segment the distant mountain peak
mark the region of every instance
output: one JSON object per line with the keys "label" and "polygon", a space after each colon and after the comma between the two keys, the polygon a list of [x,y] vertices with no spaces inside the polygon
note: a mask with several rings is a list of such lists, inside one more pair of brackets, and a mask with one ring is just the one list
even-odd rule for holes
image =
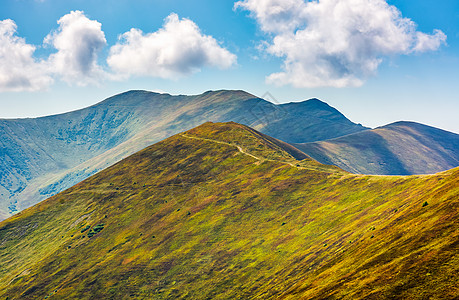
{"label": "distant mountain peak", "polygon": [[327,103],[317,98],[311,98],[302,102],[316,103],[324,105],[329,106]]}
{"label": "distant mountain peak", "polygon": [[143,90],[129,90],[115,95],[108,98],[106,99],[114,98],[122,96],[132,95],[149,94],[159,94],[159,93],[151,91]]}
{"label": "distant mountain peak", "polygon": [[411,121],[399,121],[373,129],[351,134],[328,140],[306,144],[295,144],[296,147],[321,163],[336,165],[350,172],[368,174],[391,175],[432,174],[459,166],[459,157],[457,149],[459,149],[459,135],[448,131]]}
{"label": "distant mountain peak", "polygon": [[222,89],[218,90],[210,90],[206,91],[200,95],[217,94],[241,94],[250,96],[255,97],[257,97],[243,90],[235,90]]}
{"label": "distant mountain peak", "polygon": [[413,130],[419,130],[424,131],[449,133],[457,135],[456,133],[452,132],[439,128],[424,124],[412,121],[398,121],[382,126],[375,128],[378,129],[398,129],[409,128]]}
{"label": "distant mountain peak", "polygon": [[335,113],[341,114],[339,111],[325,102],[316,98],[312,98],[307,100],[296,102],[292,102],[286,103],[281,105],[285,107],[290,107],[294,106],[300,109],[305,110],[322,110],[329,111]]}
{"label": "distant mountain peak", "polygon": [[196,97],[201,98],[211,98],[216,100],[220,102],[231,100],[245,100],[254,98],[258,98],[258,97],[243,90],[229,90],[224,89],[220,90],[210,90],[198,95],[193,96]]}
{"label": "distant mountain peak", "polygon": [[401,120],[403,121],[398,121],[381,126],[377,127],[378,128],[387,128],[405,126],[411,126],[409,127],[416,126],[423,126],[430,127],[430,126],[419,123],[412,121],[405,121]]}

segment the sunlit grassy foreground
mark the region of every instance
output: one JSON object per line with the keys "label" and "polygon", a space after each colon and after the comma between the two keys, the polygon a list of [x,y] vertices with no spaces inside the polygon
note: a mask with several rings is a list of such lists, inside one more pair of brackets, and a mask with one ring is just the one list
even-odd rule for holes
{"label": "sunlit grassy foreground", "polygon": [[297,161],[291,155],[298,156],[294,149],[241,125],[233,123],[207,123],[183,134],[176,135],[135,154],[73,187],[0,223],[0,299],[234,299],[453,299],[459,295],[459,169],[428,176],[393,177],[352,175],[337,168],[321,165],[309,159]]}

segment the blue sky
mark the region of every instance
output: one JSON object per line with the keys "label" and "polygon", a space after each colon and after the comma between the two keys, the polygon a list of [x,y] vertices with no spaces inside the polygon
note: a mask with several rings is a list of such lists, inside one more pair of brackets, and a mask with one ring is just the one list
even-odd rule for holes
{"label": "blue sky", "polygon": [[322,0],[314,4],[300,0],[245,0],[234,6],[237,1],[219,0],[157,0],[114,0],[3,0],[0,6],[0,38],[2,42],[0,58],[0,118],[43,116],[86,107],[114,94],[132,89],[162,91],[174,94],[198,94],[208,90],[225,89],[242,89],[259,96],[269,92],[281,103],[317,97],[335,107],[353,121],[371,127],[379,126],[399,120],[411,120],[459,133],[459,2],[454,0],[433,1],[384,0]]}

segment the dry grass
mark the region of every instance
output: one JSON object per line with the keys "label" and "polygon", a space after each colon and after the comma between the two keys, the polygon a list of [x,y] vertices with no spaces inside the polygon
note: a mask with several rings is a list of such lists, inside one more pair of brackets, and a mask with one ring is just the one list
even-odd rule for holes
{"label": "dry grass", "polygon": [[[177,135],[135,154],[73,187],[5,221],[0,224],[0,297],[12,299],[31,299],[48,297],[54,299],[297,299],[453,299],[458,295],[458,229],[459,169],[430,176],[392,177],[354,175],[307,160],[293,164],[294,159],[281,148],[241,125],[233,123],[206,124],[185,133],[195,139]],[[104,223],[104,229],[90,238],[81,229]]]}

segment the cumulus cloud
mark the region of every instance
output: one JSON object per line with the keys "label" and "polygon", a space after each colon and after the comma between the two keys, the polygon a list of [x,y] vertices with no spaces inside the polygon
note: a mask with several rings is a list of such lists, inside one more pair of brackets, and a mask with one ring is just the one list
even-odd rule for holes
{"label": "cumulus cloud", "polygon": [[319,87],[326,86],[341,87],[362,85],[365,79],[375,74],[384,57],[396,55],[404,55],[437,50],[446,40],[446,36],[441,30],[435,30],[433,34],[418,32],[415,23],[408,18],[404,18],[396,7],[388,4],[385,0],[323,0],[315,1],[293,0],[245,0],[236,2],[235,7],[248,10],[257,21],[263,31],[271,35],[272,39],[264,49],[269,53],[284,59],[282,72],[272,74],[267,77],[267,82],[279,85],[291,84],[296,87]]}
{"label": "cumulus cloud", "polygon": [[47,36],[44,41],[45,44],[53,46],[58,51],[49,57],[48,61],[50,72],[60,75],[63,80],[70,83],[75,83],[79,85],[84,85],[97,82],[106,75],[97,62],[99,53],[106,44],[105,35],[101,28],[101,23],[88,19],[82,11],[73,11],[58,20],[59,28]]}
{"label": "cumulus cloud", "polygon": [[33,91],[46,88],[53,81],[51,77],[47,75],[44,69],[44,63],[40,61],[36,61],[33,57],[36,47],[27,43],[24,39],[16,36],[17,27],[14,21],[7,19],[0,22],[0,91],[4,92],[9,91]]}
{"label": "cumulus cloud", "polygon": [[260,0],[256,1],[250,0],[248,1],[239,1],[235,3],[234,7],[248,10],[251,12],[251,16],[257,19],[263,31],[267,32],[278,33],[292,31],[302,25],[302,9],[297,9],[304,5],[304,0]]}
{"label": "cumulus cloud", "polygon": [[118,43],[111,48],[107,62],[110,67],[117,72],[126,76],[132,75],[149,76],[165,78],[175,78],[179,76],[187,75],[198,71],[203,67],[208,66],[212,66],[224,69],[233,65],[236,61],[236,56],[220,46],[218,42],[212,37],[207,35],[202,34],[198,26],[192,21],[188,19],[179,19],[178,14],[171,14],[165,20],[163,27],[157,31],[152,33],[144,33],[138,29],[133,29],[121,35]]}
{"label": "cumulus cloud", "polygon": [[446,42],[447,36],[440,30],[436,29],[432,35],[426,34],[422,32],[416,32],[416,44],[413,49],[416,52],[436,51],[442,44]]}
{"label": "cumulus cloud", "polygon": [[73,11],[57,20],[59,27],[44,38],[43,45],[54,51],[46,58],[38,61],[34,57],[36,46],[28,44],[23,38],[16,36],[16,24],[11,19],[0,21],[0,92],[9,91],[32,91],[45,89],[57,79],[72,84],[83,86],[89,84],[96,84],[105,79],[115,79],[126,78],[132,75],[168,78],[175,78],[196,72],[207,66],[216,67],[223,69],[228,68],[236,63],[236,56],[223,47],[211,36],[203,34],[197,25],[189,19],[180,19],[176,14],[172,14],[167,17],[162,28],[152,33],[144,33],[138,29],[133,29],[121,35],[118,42],[110,48],[109,55],[106,61],[107,65],[98,63],[98,56],[107,44],[101,23],[90,19],[81,11]]}

